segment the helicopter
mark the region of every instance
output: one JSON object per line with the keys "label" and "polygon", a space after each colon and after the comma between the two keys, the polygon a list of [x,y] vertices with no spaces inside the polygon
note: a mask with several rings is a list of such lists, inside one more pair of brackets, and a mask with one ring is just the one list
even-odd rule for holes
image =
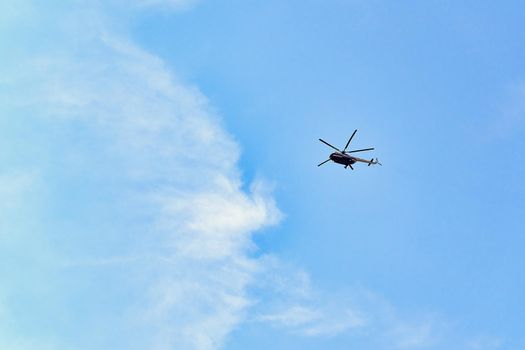
{"label": "helicopter", "polygon": [[379,163],[377,158],[369,160],[364,159],[356,157],[349,155],[349,153],[353,153],[374,150],[374,148],[370,148],[347,151],[347,149],[350,143],[357,131],[356,129],[351,136],[346,145],[342,151],[325,141],[321,139],[318,140],[337,151],[329,155],[329,159],[317,165],[318,167],[330,161],[340,164],[344,165],[345,169],[349,166],[353,171],[354,169],[352,165],[358,162],[367,163],[368,166],[377,164],[381,165],[383,164]]}

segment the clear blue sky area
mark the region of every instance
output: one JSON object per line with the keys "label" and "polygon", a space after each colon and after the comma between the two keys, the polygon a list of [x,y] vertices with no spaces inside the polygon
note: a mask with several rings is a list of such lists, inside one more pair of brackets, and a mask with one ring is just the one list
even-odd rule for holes
{"label": "clear blue sky area", "polygon": [[[12,336],[5,347],[30,350],[44,338],[52,349],[72,349],[78,336],[87,349],[431,349],[525,349],[525,239],[524,235],[525,199],[525,4],[519,1],[297,1],[157,1],[137,1],[133,9],[116,0],[107,5],[86,5],[83,1],[47,9],[44,14],[21,12],[39,18],[36,26],[11,11],[3,28],[9,65],[0,70],[4,106],[1,120],[2,194],[13,197],[13,177],[27,170],[36,178],[38,199],[5,209],[2,238],[18,232],[27,239],[40,230],[30,254],[17,239],[4,239],[0,252],[9,252],[7,266],[1,268],[10,286],[0,289],[0,322],[4,308],[9,327],[0,332]],[[196,206],[196,211],[207,213],[214,199],[193,199],[192,191],[217,193],[215,176],[243,183],[221,198],[238,206],[247,217],[241,226],[226,226],[220,237],[246,232],[247,245],[217,260],[176,260],[193,241],[164,240],[166,229],[169,237],[194,231],[193,211],[175,215],[171,230],[148,204],[152,197],[175,195],[161,212]],[[134,254],[152,256],[158,253],[171,255],[180,266],[198,265],[189,284],[209,288],[223,288],[208,281],[226,271],[253,276],[237,288],[199,299],[178,292],[177,281],[184,273],[161,268],[124,267]],[[354,171],[332,163],[317,167],[333,151],[318,141],[320,137],[341,148],[357,128],[351,148],[376,147],[362,156],[378,158],[383,166],[354,165]],[[144,321],[122,322],[149,299],[141,291],[169,285],[161,298],[184,301],[190,311],[167,301],[152,307]],[[267,259],[280,262],[264,277],[231,268],[234,255],[261,267]],[[126,116],[147,112],[134,130],[113,131],[113,111]],[[47,268],[27,267],[26,279],[13,276],[25,254],[39,256]],[[173,77],[187,96],[200,91],[190,102],[166,87],[161,72]],[[226,217],[243,218],[235,211],[213,211],[197,224],[210,218],[212,227]],[[263,181],[270,191],[262,195],[266,214],[260,218],[258,193],[250,185]],[[27,292],[35,277],[56,281],[53,288]],[[294,289],[296,276],[306,276],[307,297],[283,289]],[[201,125],[209,120],[218,131],[195,131],[185,111]],[[132,49],[103,48],[111,37],[123,38]],[[40,65],[23,75],[17,61],[37,58]],[[181,109],[178,125],[154,118]],[[231,302],[212,302],[225,293],[247,303],[233,308]],[[30,314],[57,322],[40,329],[31,319]],[[71,13],[89,24],[71,32]],[[65,94],[45,94],[67,80]],[[116,325],[117,331],[98,330],[97,321]],[[56,59],[50,74],[43,57]],[[102,115],[96,125],[82,115]],[[145,134],[166,142],[157,148]],[[33,87],[32,77],[50,84]],[[220,313],[220,326],[207,328]],[[200,97],[209,102],[203,113],[200,108]],[[163,307],[169,309],[158,320],[155,315]],[[213,234],[195,246],[215,241]],[[281,213],[272,220],[273,203]],[[149,273],[159,277],[160,283],[149,281]],[[40,244],[51,248],[44,258]],[[120,110],[131,94],[129,109]],[[62,232],[78,232],[62,240]],[[121,336],[132,331],[128,344]],[[238,282],[224,279],[229,288]],[[83,259],[70,263],[72,254]]]}

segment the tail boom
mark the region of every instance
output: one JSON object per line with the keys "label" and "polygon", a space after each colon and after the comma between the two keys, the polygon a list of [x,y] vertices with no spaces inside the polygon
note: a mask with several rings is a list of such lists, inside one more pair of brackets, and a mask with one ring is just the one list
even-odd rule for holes
{"label": "tail boom", "polygon": [[367,164],[368,166],[372,165],[376,165],[377,164],[381,165],[381,163],[379,163],[377,158],[373,158],[369,160],[356,157],[353,157],[354,160],[358,162],[362,162]]}

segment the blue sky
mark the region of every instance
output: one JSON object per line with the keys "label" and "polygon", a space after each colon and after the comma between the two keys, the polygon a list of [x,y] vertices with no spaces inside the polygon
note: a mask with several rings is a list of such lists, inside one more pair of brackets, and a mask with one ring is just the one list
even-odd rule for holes
{"label": "blue sky", "polygon": [[[522,218],[525,207],[524,167],[521,163],[525,126],[525,47],[522,40],[524,7],[519,1],[401,1],[186,1],[182,0],[40,3],[24,0],[0,5],[0,48],[4,58],[0,73],[0,198],[0,277],[0,347],[7,349],[349,349],[523,349],[524,341],[525,291]],[[316,167],[331,151],[316,140],[320,137],[342,147],[354,129],[359,129],[352,144],[355,148],[373,147],[383,167],[357,166],[354,172],[332,164]]]}

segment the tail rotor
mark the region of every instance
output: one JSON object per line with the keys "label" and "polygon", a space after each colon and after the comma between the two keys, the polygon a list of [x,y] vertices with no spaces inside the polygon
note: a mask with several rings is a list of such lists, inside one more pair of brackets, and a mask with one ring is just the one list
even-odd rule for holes
{"label": "tail rotor", "polygon": [[372,165],[376,165],[377,164],[381,166],[383,165],[378,161],[378,158],[373,158],[369,161],[368,166]]}

